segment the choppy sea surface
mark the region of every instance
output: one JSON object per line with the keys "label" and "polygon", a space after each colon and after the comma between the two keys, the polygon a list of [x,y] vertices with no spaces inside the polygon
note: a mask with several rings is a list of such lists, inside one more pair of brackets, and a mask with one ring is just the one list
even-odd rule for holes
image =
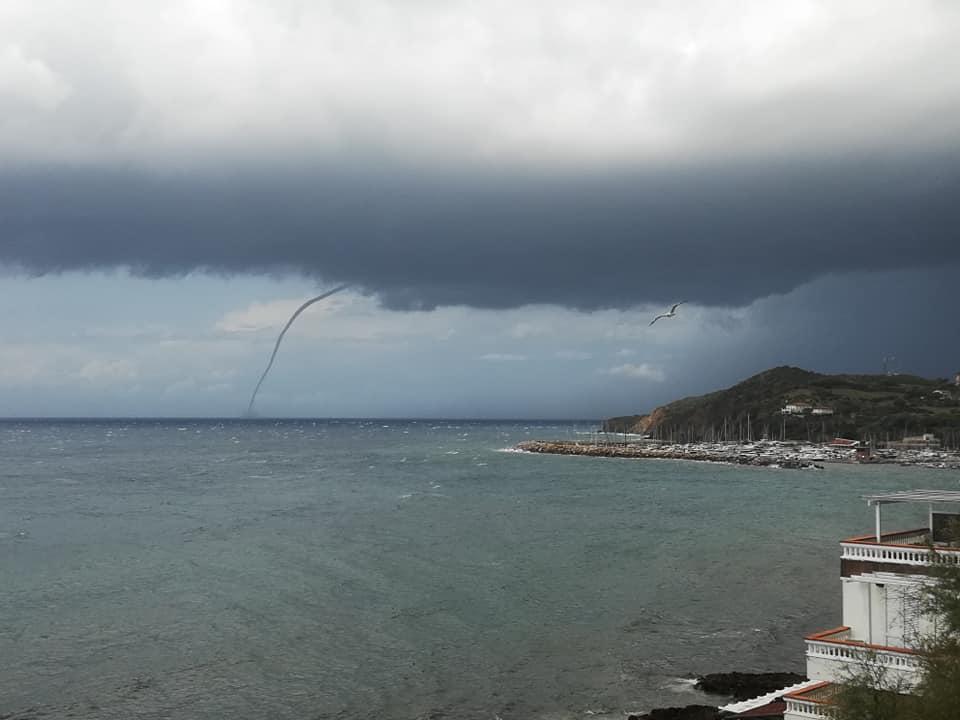
{"label": "choppy sea surface", "polygon": [[[576,437],[589,423],[406,421],[145,421],[0,422],[0,716],[19,718],[332,718],[614,718],[656,706],[722,701],[699,695],[683,677],[722,670],[803,670],[803,634],[837,625],[840,619],[839,538],[872,528],[872,518],[860,496],[867,492],[923,487],[957,488],[958,473],[910,468],[833,465],[821,471],[778,470],[686,462],[527,455],[502,451],[522,439]],[[891,511],[891,523],[922,524],[923,509]]]}

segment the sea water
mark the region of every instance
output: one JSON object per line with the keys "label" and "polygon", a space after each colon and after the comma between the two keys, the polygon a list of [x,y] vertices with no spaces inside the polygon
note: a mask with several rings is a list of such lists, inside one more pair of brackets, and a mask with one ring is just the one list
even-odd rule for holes
{"label": "sea water", "polygon": [[[821,471],[776,470],[690,462],[548,456],[504,452],[523,438],[577,438],[590,423],[410,421],[144,421],[0,422],[0,714],[21,718],[338,718],[614,718],[656,706],[721,701],[698,694],[684,678],[709,671],[803,670],[804,634],[840,623],[839,539],[873,528],[863,493],[920,487],[957,488],[957,473],[888,466],[829,465]],[[891,525],[923,525],[923,510],[892,510]]]}

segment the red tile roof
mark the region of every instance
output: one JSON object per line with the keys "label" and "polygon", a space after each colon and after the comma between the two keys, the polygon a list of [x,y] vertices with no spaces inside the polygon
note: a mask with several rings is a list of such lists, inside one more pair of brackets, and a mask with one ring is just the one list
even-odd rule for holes
{"label": "red tile roof", "polygon": [[827,443],[831,446],[848,447],[853,447],[859,444],[859,441],[850,439],[840,438],[836,438],[829,443]]}
{"label": "red tile roof", "polygon": [[782,718],[786,708],[786,702],[781,700],[777,700],[767,704],[729,717],[728,720],[746,719],[759,720],[778,719]]}

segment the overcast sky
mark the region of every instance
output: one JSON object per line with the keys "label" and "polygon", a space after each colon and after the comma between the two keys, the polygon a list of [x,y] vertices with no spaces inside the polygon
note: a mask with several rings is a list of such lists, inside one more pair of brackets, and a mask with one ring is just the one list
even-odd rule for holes
{"label": "overcast sky", "polygon": [[[792,2],[605,2],[180,0],[159,4],[130,0],[31,2],[0,2],[0,385],[0,415],[236,415],[242,411],[278,330],[299,302],[339,282],[352,288],[309,310],[290,333],[257,404],[263,415],[322,416],[597,417],[641,411],[684,394],[710,391],[778,363],[826,371],[876,372],[890,355],[901,370],[939,377],[960,370],[960,72],[960,5],[950,1]],[[648,328],[649,318],[677,300],[689,300],[676,317]]]}

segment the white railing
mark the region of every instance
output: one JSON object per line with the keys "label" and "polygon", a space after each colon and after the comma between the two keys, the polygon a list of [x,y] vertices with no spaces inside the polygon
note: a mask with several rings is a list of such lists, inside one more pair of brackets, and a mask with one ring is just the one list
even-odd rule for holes
{"label": "white railing", "polygon": [[795,698],[786,698],[786,708],[784,716],[784,720],[788,720],[791,718],[825,718],[829,717],[828,710],[828,706],[821,703]]}
{"label": "white railing", "polygon": [[840,642],[835,642],[806,639],[808,657],[818,658],[847,663],[874,663],[891,669],[909,672],[917,672],[920,668],[920,662],[917,655],[907,652],[900,652],[890,649],[872,648],[867,645],[853,645]]}
{"label": "white railing", "polygon": [[831,683],[822,683],[807,690],[785,696],[786,707],[783,720],[791,720],[795,718],[831,718],[831,708],[830,704],[835,688]]}
{"label": "white railing", "polygon": [[[932,550],[922,547],[907,547],[848,542],[841,542],[841,555],[842,559],[920,566],[932,564]],[[960,564],[960,551],[952,550],[936,550],[940,561],[951,564]]]}

